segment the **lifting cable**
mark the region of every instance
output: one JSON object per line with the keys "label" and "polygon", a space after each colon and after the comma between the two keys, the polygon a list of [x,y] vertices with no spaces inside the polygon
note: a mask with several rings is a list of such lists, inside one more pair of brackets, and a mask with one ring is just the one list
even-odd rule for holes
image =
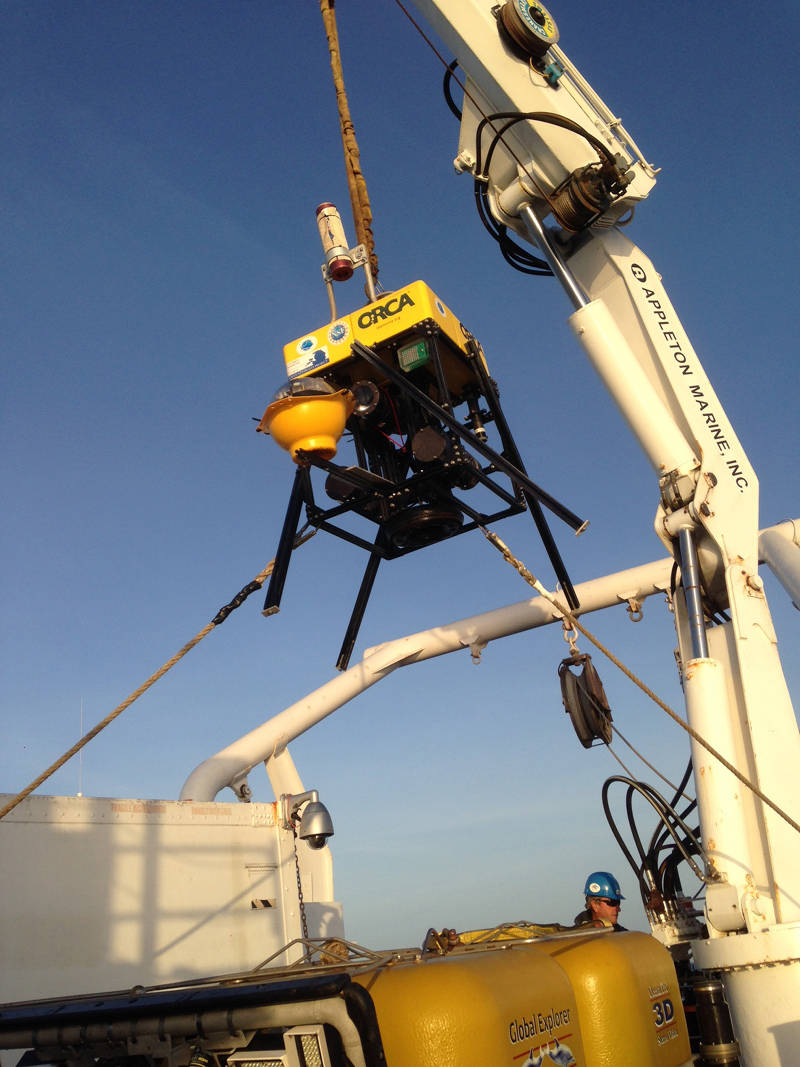
{"label": "lifting cable", "polygon": [[[121,703],[24,789],[19,793],[0,810],[0,820],[9,813],[83,748],[162,677],[215,628],[219,625],[254,592],[261,588],[265,580],[272,573],[275,563],[274,557],[254,579],[240,590],[232,600],[221,608],[210,622]],[[294,549],[299,547],[315,535],[316,529],[309,532],[301,530],[294,541]]]}
{"label": "lifting cable", "polygon": [[[613,727],[613,731],[640,761],[644,763],[653,773],[669,786],[679,797],[681,796],[688,801],[692,803],[692,798],[663,774],[639,752],[621,732],[616,724]],[[633,773],[625,764],[620,757],[613,749],[609,741],[606,746],[611,754],[623,768],[632,779],[636,777]]]}
{"label": "lifting cable", "polygon": [[[494,116],[487,115],[480,103],[469,91],[465,82],[458,77],[452,64],[448,62],[438,49],[435,43],[401,0],[394,0],[395,3],[442,65],[449,75],[459,86],[483,120],[491,125]],[[504,136],[505,130],[498,130],[492,125],[496,132],[496,140],[501,142],[504,147],[523,171],[530,182],[537,192],[552,208],[554,203],[553,199],[541,186],[536,180],[529,165],[522,161],[512,145]],[[581,136],[586,136],[586,131],[580,129]]]}
{"label": "lifting cable", "polygon": [[574,628],[582,634],[652,700],[678,725],[727,769],[731,774],[796,831],[800,834],[800,825],[732,764],[690,725],[686,722],[613,654],[602,642],[580,623],[573,613],[552,594],[541,583],[510,550],[496,534],[480,526],[481,531],[487,539],[513,568],[517,570],[523,579],[554,607],[568,624],[569,628]]}
{"label": "lifting cable", "polygon": [[378,280],[378,260],[375,252],[372,225],[373,218],[365,179],[361,167],[359,150],[350,113],[344,82],[335,12],[335,0],[320,0],[320,8],[326,33],[337,104],[351,206],[358,243],[364,245],[367,251],[373,279]]}

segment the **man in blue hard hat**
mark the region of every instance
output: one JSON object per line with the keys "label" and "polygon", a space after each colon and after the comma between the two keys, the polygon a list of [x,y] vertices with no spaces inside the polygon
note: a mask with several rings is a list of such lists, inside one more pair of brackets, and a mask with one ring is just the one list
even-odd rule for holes
{"label": "man in blue hard hat", "polygon": [[597,871],[590,873],[586,880],[584,891],[586,908],[575,917],[574,925],[599,924],[601,920],[611,923],[616,931],[626,930],[617,922],[623,897],[618,881],[611,873],[604,871]]}

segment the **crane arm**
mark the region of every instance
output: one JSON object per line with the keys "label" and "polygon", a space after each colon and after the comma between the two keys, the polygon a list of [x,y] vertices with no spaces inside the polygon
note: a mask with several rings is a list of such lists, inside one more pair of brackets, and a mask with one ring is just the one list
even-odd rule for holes
{"label": "crane arm", "polygon": [[[536,0],[415,0],[415,5],[456,57],[465,89],[456,170],[472,174],[486,223],[500,237],[509,229],[532,244],[563,287],[574,309],[569,320],[573,331],[653,467],[659,484],[655,529],[680,566],[683,593],[674,600],[688,722],[792,818],[800,816],[800,737],[777,651],[777,642],[758,569],[758,480],[651,261],[617,227],[654,186],[656,174],[619,121],[558,47],[558,33],[550,13]],[[800,985],[800,852],[795,829],[748,792],[695,741],[692,753],[703,843],[710,860],[712,882],[705,897],[709,939],[692,943],[698,965],[721,970],[745,1054],[764,1064],[762,1039],[766,1030],[792,1020]]]}

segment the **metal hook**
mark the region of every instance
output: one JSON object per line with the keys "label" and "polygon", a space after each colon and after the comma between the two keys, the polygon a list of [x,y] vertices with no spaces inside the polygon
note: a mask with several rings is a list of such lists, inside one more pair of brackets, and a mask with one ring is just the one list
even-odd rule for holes
{"label": "metal hook", "polygon": [[631,622],[640,622],[643,617],[643,610],[640,601],[634,598],[627,599],[627,611]]}
{"label": "metal hook", "polygon": [[562,622],[562,637],[569,644],[572,655],[576,656],[580,654],[577,644],[577,632],[574,626],[565,618]]}
{"label": "metal hook", "polygon": [[483,650],[487,647],[488,641],[475,641],[469,645],[471,658],[474,665],[480,665]]}

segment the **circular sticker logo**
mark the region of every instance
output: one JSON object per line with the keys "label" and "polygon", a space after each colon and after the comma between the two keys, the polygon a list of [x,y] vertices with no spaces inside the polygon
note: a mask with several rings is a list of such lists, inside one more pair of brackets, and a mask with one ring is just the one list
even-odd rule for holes
{"label": "circular sticker logo", "polygon": [[331,326],[328,332],[328,338],[331,343],[336,344],[343,342],[349,336],[349,325],[345,322],[337,322]]}
{"label": "circular sticker logo", "polygon": [[592,882],[589,886],[590,892],[594,893],[598,893],[601,888],[598,882]]}
{"label": "circular sticker logo", "polygon": [[299,353],[305,353],[314,348],[317,347],[317,339],[314,337],[307,337],[298,342],[296,347]]}
{"label": "circular sticker logo", "polygon": [[446,316],[447,312],[446,309],[440,300],[437,297],[436,303],[436,307],[439,312],[442,316]]}
{"label": "circular sticker logo", "polygon": [[632,264],[631,267],[631,272],[633,276],[637,281],[642,282],[646,282],[646,273],[642,267],[638,264]]}

